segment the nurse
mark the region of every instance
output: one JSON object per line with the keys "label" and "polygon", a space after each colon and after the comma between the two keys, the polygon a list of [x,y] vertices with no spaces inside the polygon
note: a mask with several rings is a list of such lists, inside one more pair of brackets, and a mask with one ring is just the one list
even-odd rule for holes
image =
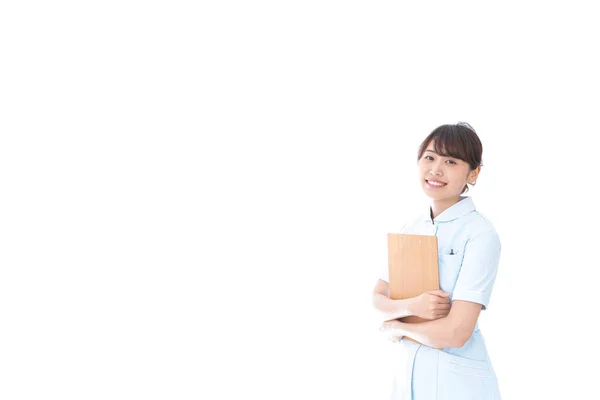
{"label": "nurse", "polygon": [[[380,328],[394,343],[394,362],[395,366],[392,399],[413,400],[476,400],[500,399],[497,380],[477,321],[481,311],[487,309],[497,272],[501,247],[499,238],[491,222],[476,210],[473,200],[464,194],[477,180],[482,166],[482,145],[474,129],[467,123],[441,125],[426,137],[418,151],[418,174],[422,189],[431,200],[425,212],[404,226],[399,233],[437,235],[440,285],[440,290],[424,293],[414,298],[403,300],[389,299],[388,268],[383,266],[373,292],[373,304],[383,320]],[[428,320],[421,323],[402,323],[398,318],[415,315]],[[422,344],[403,339],[404,336],[411,337]]]}

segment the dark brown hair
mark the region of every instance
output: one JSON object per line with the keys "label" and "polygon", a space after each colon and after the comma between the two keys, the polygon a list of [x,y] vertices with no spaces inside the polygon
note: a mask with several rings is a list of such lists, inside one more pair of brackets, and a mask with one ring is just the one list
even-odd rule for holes
{"label": "dark brown hair", "polygon": [[[459,159],[469,164],[471,171],[482,165],[482,144],[473,127],[465,122],[460,122],[456,124],[448,124],[442,125],[433,130],[425,139],[419,147],[418,156],[417,160],[420,160],[431,141],[435,139],[434,148],[435,152],[443,156],[451,157]],[[463,193],[469,190],[466,184]]]}

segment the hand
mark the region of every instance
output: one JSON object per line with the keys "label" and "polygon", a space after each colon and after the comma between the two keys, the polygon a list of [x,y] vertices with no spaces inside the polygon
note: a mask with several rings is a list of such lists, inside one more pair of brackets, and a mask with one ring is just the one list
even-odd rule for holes
{"label": "hand", "polygon": [[400,341],[403,337],[404,336],[388,335],[388,340],[395,343]]}
{"label": "hand", "polygon": [[388,340],[393,341],[391,342],[396,342],[400,341],[403,337],[400,327],[401,327],[402,323],[396,320],[389,321],[385,321],[380,325],[380,331],[384,332],[387,336]]}
{"label": "hand", "polygon": [[447,316],[450,310],[450,303],[449,294],[444,292],[441,290],[435,290],[423,293],[420,295],[413,298],[411,304],[411,314],[429,320],[433,320]]}
{"label": "hand", "polygon": [[396,343],[400,341],[405,336],[402,336],[388,335],[388,340],[391,342]]}

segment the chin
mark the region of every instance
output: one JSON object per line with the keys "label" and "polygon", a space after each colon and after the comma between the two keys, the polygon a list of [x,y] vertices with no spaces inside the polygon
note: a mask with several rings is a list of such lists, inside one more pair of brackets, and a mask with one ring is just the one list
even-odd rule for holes
{"label": "chin", "polygon": [[444,196],[434,195],[425,190],[424,192],[425,196],[432,200],[440,200],[446,197]]}
{"label": "chin", "polygon": [[425,195],[431,199],[434,200],[439,201],[459,196],[461,195],[456,195],[445,193],[436,193],[435,190],[430,189],[424,186],[423,188],[422,188]]}
{"label": "chin", "polygon": [[434,200],[438,201],[443,200],[449,197],[447,196],[432,195],[427,193],[426,192],[426,196],[432,200]]}

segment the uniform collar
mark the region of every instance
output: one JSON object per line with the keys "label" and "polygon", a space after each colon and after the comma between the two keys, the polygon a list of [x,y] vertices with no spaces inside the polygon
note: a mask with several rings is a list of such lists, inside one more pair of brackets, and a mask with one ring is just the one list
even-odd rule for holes
{"label": "uniform collar", "polygon": [[[459,201],[445,210],[436,217],[433,221],[440,222],[446,222],[451,221],[467,214],[471,212],[475,211],[475,206],[470,196],[461,196]],[[431,206],[428,207],[423,219],[429,222],[432,222],[431,217]]]}

